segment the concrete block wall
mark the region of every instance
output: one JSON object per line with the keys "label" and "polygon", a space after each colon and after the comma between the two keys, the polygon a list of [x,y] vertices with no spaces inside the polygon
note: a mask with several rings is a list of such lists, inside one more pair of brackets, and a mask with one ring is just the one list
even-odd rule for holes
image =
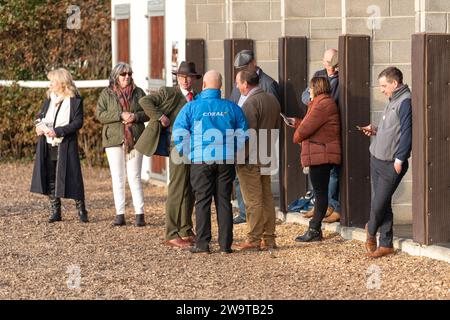
{"label": "concrete block wall", "polygon": [[224,74],[223,51],[223,39],[228,37],[227,33],[226,20],[227,13],[225,4],[226,0],[186,0],[186,38],[201,38],[206,40],[206,70],[214,69]]}
{"label": "concrete block wall", "polygon": [[186,0],[186,13],[188,17],[186,29],[187,38],[202,38],[206,40],[206,69],[215,69],[222,73],[224,72],[223,59],[223,40],[227,38],[250,38],[255,40],[255,52],[258,64],[273,78],[278,79],[278,39],[281,35],[281,14],[280,10],[281,6],[280,0]]}
{"label": "concrete block wall", "polygon": [[450,33],[450,1],[446,0],[416,0],[416,5],[417,11],[416,20],[417,28],[423,31],[441,33]]}
{"label": "concrete block wall", "polygon": [[286,36],[305,36],[309,38],[308,47],[308,67],[309,77],[311,77],[315,71],[323,68],[322,61],[323,54],[326,49],[338,47],[338,38],[342,33],[341,4],[341,0],[285,0],[284,24]]}

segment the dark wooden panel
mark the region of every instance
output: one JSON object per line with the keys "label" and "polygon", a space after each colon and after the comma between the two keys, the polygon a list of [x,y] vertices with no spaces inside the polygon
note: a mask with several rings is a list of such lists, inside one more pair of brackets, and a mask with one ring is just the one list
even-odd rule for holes
{"label": "dark wooden panel", "polygon": [[[279,80],[282,103],[282,112],[291,117],[303,117],[303,111],[300,105],[300,96],[307,85],[307,41],[306,37],[285,37],[279,39]],[[293,143],[293,136],[295,129],[286,126],[282,121],[282,127],[280,131],[280,210],[287,213],[287,208],[290,203],[304,195],[307,190],[307,176],[303,174],[300,159],[300,145]]]}
{"label": "dark wooden panel", "polygon": [[254,50],[254,44],[252,39],[224,39],[224,74],[225,97],[229,98],[231,94],[234,85],[236,73],[235,71],[234,64],[235,55],[242,50]]}
{"label": "dark wooden panel", "polygon": [[159,174],[163,174],[166,170],[166,157],[155,155],[154,154],[151,158],[151,172],[154,173]]}
{"label": "dark wooden panel", "polygon": [[150,79],[162,79],[165,77],[163,75],[165,63],[164,62],[165,53],[164,46],[164,16],[151,16],[150,19],[150,53],[151,57],[150,62]]}
{"label": "dark wooden panel", "polygon": [[369,151],[370,139],[357,130],[356,126],[363,126],[370,123],[370,37],[366,35],[345,35],[339,37],[339,68],[341,131],[342,145],[342,165],[340,183],[341,225],[363,227],[369,218],[370,212],[371,191],[370,178],[370,158]]}
{"label": "dark wooden panel", "polygon": [[129,63],[130,44],[129,41],[129,19],[120,19],[118,20],[117,21],[117,39],[118,57],[118,61]]}
{"label": "dark wooden panel", "polygon": [[[418,208],[417,213],[414,209],[414,215],[420,215],[413,219],[419,221],[419,225],[414,227],[414,238],[423,243],[428,244],[443,242],[450,242],[450,215],[449,211],[450,187],[450,175],[448,171],[448,165],[450,158],[450,34],[422,34],[413,36],[413,57],[417,56],[417,63],[423,62],[413,67],[414,74],[421,82],[413,81],[413,91],[422,89],[422,94],[425,98],[421,100],[420,92],[416,98],[418,105],[414,108],[421,108],[426,111],[415,112],[418,116],[418,126],[424,128],[422,137],[413,135],[413,139],[417,139],[420,141],[414,141],[414,147],[425,151],[423,156],[418,158],[419,172],[422,171],[424,186],[417,184],[414,190],[419,190],[424,188],[426,192],[425,203],[422,211]],[[426,223],[420,224],[424,219]],[[418,229],[425,226],[424,230]],[[420,59],[422,53],[424,59]]]}
{"label": "dark wooden panel", "polygon": [[[197,73],[204,75],[205,71],[205,41],[202,39],[186,39],[186,61],[190,61],[195,63]],[[197,92],[201,92],[202,88],[202,79],[194,80],[193,88]]]}
{"label": "dark wooden panel", "polygon": [[426,34],[414,34],[412,37],[412,103],[413,131],[412,154],[413,183],[412,187],[413,237],[414,241],[418,242],[423,244],[427,242],[426,227],[426,218],[428,211],[428,197],[429,199],[427,184],[427,171],[428,163],[426,153],[426,143],[427,135],[425,131],[426,115],[428,110],[425,98],[426,85],[425,78],[426,63],[425,62]]}

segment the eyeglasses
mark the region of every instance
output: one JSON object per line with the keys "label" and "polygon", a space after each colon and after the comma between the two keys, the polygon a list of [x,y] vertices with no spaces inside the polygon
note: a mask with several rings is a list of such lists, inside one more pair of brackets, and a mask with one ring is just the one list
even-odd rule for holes
{"label": "eyeglasses", "polygon": [[120,76],[125,77],[127,74],[130,78],[132,76],[133,72],[124,72],[120,73]]}

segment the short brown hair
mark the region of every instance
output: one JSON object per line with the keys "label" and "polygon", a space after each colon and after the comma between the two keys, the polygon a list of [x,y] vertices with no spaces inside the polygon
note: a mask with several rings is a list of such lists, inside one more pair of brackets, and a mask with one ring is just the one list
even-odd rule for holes
{"label": "short brown hair", "polygon": [[386,77],[386,80],[390,83],[391,83],[395,80],[400,84],[404,83],[403,82],[403,75],[401,71],[398,68],[394,67],[389,67],[385,69],[379,74],[378,79],[383,78],[381,77]]}
{"label": "short brown hair", "polygon": [[313,90],[314,96],[318,96],[321,94],[330,94],[331,92],[331,88],[330,83],[328,79],[324,77],[313,77],[310,82],[310,86]]}
{"label": "short brown hair", "polygon": [[247,69],[245,69],[238,72],[240,81],[245,82],[252,86],[257,86],[259,83],[259,77],[256,71],[251,71]]}

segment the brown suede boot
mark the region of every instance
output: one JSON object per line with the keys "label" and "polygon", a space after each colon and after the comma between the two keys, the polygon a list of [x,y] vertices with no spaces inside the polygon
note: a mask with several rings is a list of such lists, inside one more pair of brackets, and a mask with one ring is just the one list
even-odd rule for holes
{"label": "brown suede boot", "polygon": [[380,258],[380,257],[392,254],[396,253],[395,252],[394,248],[384,247],[378,247],[374,252],[368,253],[367,254],[368,257],[373,258]]}
{"label": "brown suede boot", "polygon": [[314,214],[314,206],[312,209],[303,214],[303,217],[306,218],[312,218]]}
{"label": "brown suede boot", "polygon": [[340,221],[340,214],[338,212],[334,211],[331,215],[323,219],[323,222],[328,223],[332,223]]}
{"label": "brown suede boot", "polygon": [[377,247],[377,241],[376,236],[371,236],[368,231],[368,224],[365,225],[366,236],[366,240],[365,247],[368,254],[370,254],[376,251]]}

